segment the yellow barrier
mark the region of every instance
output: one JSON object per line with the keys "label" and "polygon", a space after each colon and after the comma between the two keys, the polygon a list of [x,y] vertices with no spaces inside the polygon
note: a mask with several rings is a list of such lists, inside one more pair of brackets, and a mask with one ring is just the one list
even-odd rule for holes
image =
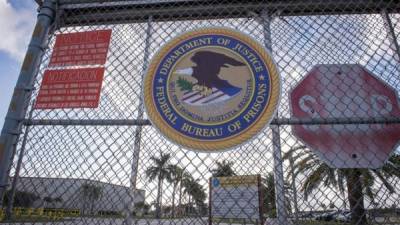
{"label": "yellow barrier", "polygon": [[[60,220],[66,217],[76,217],[80,216],[80,210],[76,209],[51,209],[45,208],[47,209],[41,208],[26,208],[14,207],[12,211],[12,215],[17,218],[20,217],[32,217],[30,218],[39,217],[45,217],[50,219],[59,220]],[[5,216],[5,210],[4,208],[0,208],[0,221],[4,220]]]}
{"label": "yellow barrier", "polygon": [[66,212],[67,215],[76,217],[80,215],[80,210],[68,210],[67,214]]}
{"label": "yellow barrier", "polygon": [[13,215],[16,216],[20,216],[21,215],[23,210],[21,209],[23,208],[13,208]]}
{"label": "yellow barrier", "polygon": [[3,220],[5,216],[5,211],[4,213],[5,210],[4,209],[0,209],[0,221],[2,221]]}
{"label": "yellow barrier", "polygon": [[46,217],[50,218],[54,218],[56,213],[56,210],[54,209],[45,209],[44,214]]}
{"label": "yellow barrier", "polygon": [[[15,207],[12,212],[14,217],[18,217],[22,216],[27,217],[45,217],[57,220],[62,219],[65,217],[78,217],[80,214],[80,210],[74,209],[53,209],[45,208],[47,209],[41,208],[25,208]],[[0,209],[0,221],[4,219],[5,215],[5,209]]]}
{"label": "yellow barrier", "polygon": [[31,216],[33,213],[34,209],[30,208],[27,208],[26,210],[26,214],[27,216]]}
{"label": "yellow barrier", "polygon": [[42,216],[44,211],[44,209],[42,208],[37,208],[34,213],[35,215]]}
{"label": "yellow barrier", "polygon": [[74,209],[45,209],[44,214],[45,215],[54,218],[72,217],[76,217],[80,215],[80,210]]}

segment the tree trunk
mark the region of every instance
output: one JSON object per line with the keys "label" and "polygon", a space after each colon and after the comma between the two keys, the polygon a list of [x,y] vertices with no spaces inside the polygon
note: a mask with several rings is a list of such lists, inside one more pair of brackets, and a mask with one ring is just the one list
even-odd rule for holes
{"label": "tree trunk", "polygon": [[367,221],[365,208],[364,204],[363,185],[361,179],[361,174],[360,170],[356,169],[351,169],[348,173],[346,179],[347,177],[347,183],[348,199],[350,207],[351,213],[351,224],[354,225],[367,225]]}
{"label": "tree trunk", "polygon": [[174,219],[175,215],[175,198],[176,192],[177,182],[174,182],[173,188],[172,199],[172,216]]}
{"label": "tree trunk", "polygon": [[93,211],[94,202],[92,198],[90,201],[90,215],[93,215],[94,214]]}
{"label": "tree trunk", "polygon": [[[93,193],[90,193],[89,197],[90,201],[90,215],[91,215],[95,214],[93,212],[94,200]],[[91,191],[93,191],[92,189]]]}
{"label": "tree trunk", "polygon": [[161,193],[162,179],[160,175],[158,178],[158,187],[156,203],[156,209],[155,216],[156,218],[160,218],[161,214]]}
{"label": "tree trunk", "polygon": [[188,201],[188,207],[189,205],[187,212],[188,210],[188,214],[192,213],[191,212],[192,201],[191,203],[192,200],[191,195],[189,195],[188,198],[189,198]]}
{"label": "tree trunk", "polygon": [[81,212],[84,217],[86,215],[85,212],[86,214],[85,209],[87,204],[87,200],[86,195],[83,195],[83,200],[81,206]]}
{"label": "tree trunk", "polygon": [[163,179],[162,177],[161,182],[160,190],[159,190],[161,194],[160,195],[160,219],[163,215],[163,197],[162,199],[163,193],[163,185],[164,177]]}
{"label": "tree trunk", "polygon": [[91,210],[90,208],[91,211],[91,215],[95,215],[95,203],[96,199],[92,196],[91,203]]}
{"label": "tree trunk", "polygon": [[179,200],[178,207],[179,205],[178,210],[179,213],[180,211],[179,215],[181,214],[182,206],[182,187],[183,189],[182,184],[182,183],[181,181],[179,188]]}

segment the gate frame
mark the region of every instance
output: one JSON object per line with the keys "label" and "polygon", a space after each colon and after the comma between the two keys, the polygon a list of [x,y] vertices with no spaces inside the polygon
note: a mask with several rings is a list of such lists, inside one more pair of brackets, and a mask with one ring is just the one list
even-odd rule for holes
{"label": "gate frame", "polygon": [[[0,206],[3,206],[3,197],[9,184],[9,174],[14,158],[19,137],[24,126],[46,125],[51,126],[61,125],[66,126],[137,126],[135,133],[134,156],[132,160],[131,186],[135,187],[138,162],[134,165],[139,159],[140,141],[142,126],[151,125],[149,121],[143,119],[142,103],[139,103],[138,119],[125,120],[39,120],[25,119],[31,98],[34,82],[37,76],[46,47],[48,38],[53,32],[52,28],[56,19],[60,27],[93,25],[147,22],[148,25],[144,59],[143,72],[147,68],[149,47],[149,39],[151,35],[151,23],[159,21],[242,18],[246,15],[260,15],[266,41],[264,43],[267,48],[272,48],[269,28],[271,16],[265,19],[265,15],[284,16],[322,15],[339,14],[355,14],[376,13],[381,15],[387,29],[388,37],[396,53],[400,58],[400,50],[389,13],[400,13],[400,4],[387,0],[373,2],[366,0],[354,0],[350,2],[346,0],[301,0],[296,2],[285,0],[274,0],[264,4],[261,0],[246,1],[234,0],[228,3],[205,0],[206,1],[165,1],[157,3],[123,3],[119,0],[110,0],[106,3],[100,4],[98,0],[43,0],[41,4],[36,25],[21,69],[0,137]],[[312,124],[381,124],[400,123],[400,118],[391,117],[387,118],[374,118],[362,119],[358,118],[310,119],[279,118],[276,116],[271,123],[273,135],[276,187],[282,186],[276,192],[277,196],[283,193],[283,173],[280,144],[279,125]],[[284,224],[286,220],[285,202],[277,197],[278,221]],[[121,5],[111,5],[119,2]],[[86,4],[84,7],[79,4]]]}

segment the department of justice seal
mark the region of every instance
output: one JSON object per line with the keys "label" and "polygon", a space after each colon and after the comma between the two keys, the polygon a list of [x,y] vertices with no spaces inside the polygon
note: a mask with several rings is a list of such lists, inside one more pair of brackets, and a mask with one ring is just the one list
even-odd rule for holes
{"label": "department of justice seal", "polygon": [[229,28],[205,28],[185,33],[171,40],[155,55],[150,64],[144,80],[144,103],[149,118],[154,126],[168,139],[189,149],[207,152],[219,151],[232,148],[249,140],[264,128],[271,120],[277,107],[280,96],[280,78],[275,65],[269,53],[257,42],[245,34],[230,29]]}

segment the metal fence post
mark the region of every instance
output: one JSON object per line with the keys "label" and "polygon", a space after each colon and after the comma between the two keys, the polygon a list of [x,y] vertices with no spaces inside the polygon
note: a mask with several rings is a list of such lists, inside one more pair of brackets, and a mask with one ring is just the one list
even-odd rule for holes
{"label": "metal fence post", "polygon": [[273,153],[274,161],[274,166],[275,186],[276,204],[278,223],[280,225],[288,224],[287,217],[285,201],[284,178],[281,152],[280,133],[280,126],[278,125],[274,125],[276,126],[271,126],[272,130]]}
{"label": "metal fence post", "polygon": [[290,169],[291,177],[291,186],[293,194],[293,199],[295,214],[295,221],[297,225],[299,221],[299,217],[298,200],[296,187],[296,183],[295,170],[294,165],[293,152],[297,150],[303,149],[307,148],[304,146],[300,146],[290,149],[291,153],[289,156]]}
{"label": "metal fence post", "polygon": [[298,224],[299,218],[298,219],[299,214],[298,207],[298,202],[296,186],[296,182],[294,174],[294,165],[293,156],[291,155],[290,154],[289,158],[291,178],[291,186],[293,194],[293,199],[294,211],[295,215],[294,216],[296,224]]}
{"label": "metal fence post", "polygon": [[[140,154],[140,144],[141,140],[142,126],[138,125],[135,130],[133,154],[132,160],[131,177],[131,181],[130,179],[131,185],[131,189],[134,190],[136,189],[136,182],[137,178],[138,166]],[[148,65],[149,57],[150,42],[152,29],[152,19],[151,15],[148,19],[147,25],[145,45],[144,51],[144,55],[142,67],[141,81],[142,81]],[[140,90],[140,96],[138,108],[138,114],[137,119],[142,121],[144,112],[143,97],[142,99],[143,92],[143,88],[141,85]]]}
{"label": "metal fence post", "polygon": [[[134,145],[133,152],[131,169],[130,188],[133,195],[131,200],[128,204],[128,211],[126,220],[125,224],[132,224],[132,212],[134,209],[134,200],[136,188],[138,169],[139,160],[140,156],[141,145],[141,141],[142,125],[137,125],[135,130],[134,139]],[[143,62],[142,66],[141,83],[145,73],[147,69],[149,58],[149,51],[151,43],[150,43],[152,28],[152,18],[151,15],[148,19],[147,26],[145,44]],[[140,87],[140,91],[137,120],[142,120],[144,112],[144,105],[142,96],[143,94],[143,86]]]}
{"label": "metal fence post", "polygon": [[388,33],[388,37],[390,42],[391,47],[397,56],[397,60],[400,60],[400,47],[397,41],[397,37],[396,37],[393,25],[389,15],[387,11],[385,10],[384,10],[381,15],[382,15],[384,22],[385,27]]}
{"label": "metal fence post", "polygon": [[[288,224],[286,209],[285,202],[284,177],[281,152],[280,133],[280,125],[271,125],[272,133],[273,154],[274,162],[274,168],[276,204],[278,224],[280,225],[284,225]],[[270,27],[272,18],[267,11],[263,10],[261,16],[263,26],[264,42],[265,47],[269,50],[272,55],[272,44],[271,31]],[[276,113],[275,117],[278,118],[278,113]]]}
{"label": "metal fence post", "polygon": [[55,2],[52,0],[45,0],[39,12],[36,25],[31,38],[28,48],[11,101],[1,134],[0,141],[0,206],[3,206],[3,197],[8,184],[8,178],[14,152],[13,150],[16,144],[17,140],[22,128],[22,123],[26,114],[27,108],[35,79],[38,72],[42,57],[44,53],[47,42],[50,29],[55,17]]}
{"label": "metal fence post", "polygon": [[[20,150],[14,176],[13,181],[12,179],[11,191],[10,195],[6,209],[6,217],[7,219],[11,219],[12,214],[12,210],[14,203],[14,199],[16,191],[16,187],[18,183],[19,176],[23,158],[26,146],[27,137],[31,126],[30,125],[26,125],[24,135],[22,141]],[[33,118],[32,117],[33,112],[33,108],[32,108],[29,113],[29,119]]]}

